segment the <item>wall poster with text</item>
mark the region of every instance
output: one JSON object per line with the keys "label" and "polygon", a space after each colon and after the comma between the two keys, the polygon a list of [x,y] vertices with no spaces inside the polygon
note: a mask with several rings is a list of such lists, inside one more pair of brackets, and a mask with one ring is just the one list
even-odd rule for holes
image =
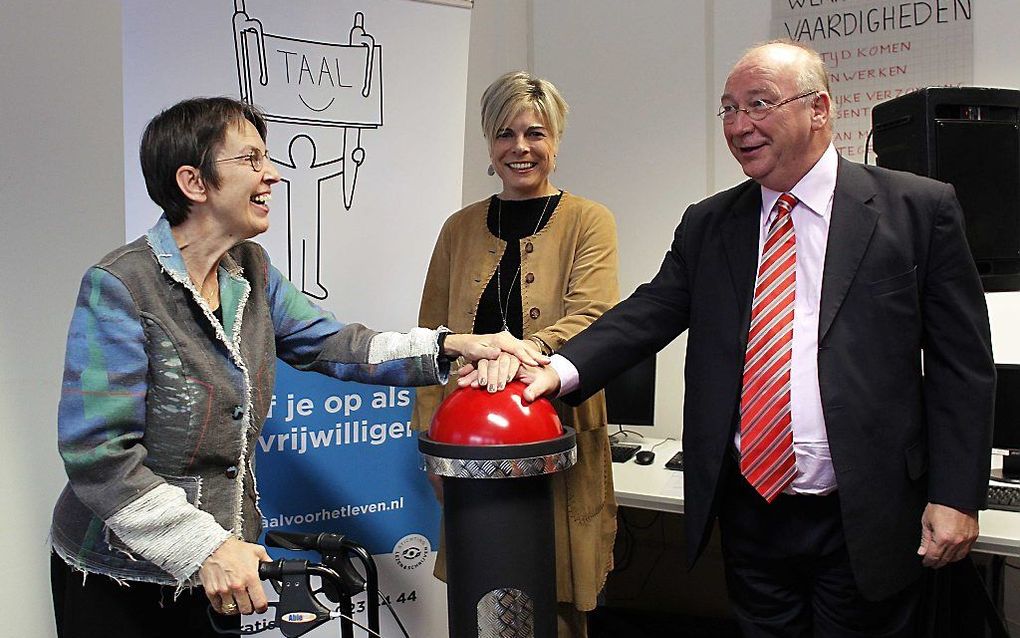
{"label": "wall poster with text", "polygon": [[871,110],[876,104],[924,87],[969,85],[973,77],[973,20],[974,0],[914,0],[910,2],[895,0],[773,0],[770,34],[775,38],[788,38],[809,45],[820,53],[828,68],[834,120],[834,145],[843,157],[858,162],[863,162],[866,141],[871,125]]}

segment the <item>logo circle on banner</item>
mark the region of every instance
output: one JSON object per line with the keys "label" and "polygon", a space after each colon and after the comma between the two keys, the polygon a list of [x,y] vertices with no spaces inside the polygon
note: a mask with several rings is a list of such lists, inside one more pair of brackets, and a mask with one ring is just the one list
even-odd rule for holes
{"label": "logo circle on banner", "polygon": [[409,534],[398,540],[393,549],[393,556],[395,561],[402,569],[407,570],[415,569],[424,563],[427,559],[431,552],[431,546],[429,540],[424,536],[420,534]]}

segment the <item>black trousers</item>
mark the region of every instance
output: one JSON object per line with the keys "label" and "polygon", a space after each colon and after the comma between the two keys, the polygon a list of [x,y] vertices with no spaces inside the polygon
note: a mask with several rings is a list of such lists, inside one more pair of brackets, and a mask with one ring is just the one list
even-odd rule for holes
{"label": "black trousers", "polygon": [[[83,580],[83,574],[73,570],[54,553],[51,557],[51,579],[57,634],[61,638],[181,638],[222,636],[213,630],[207,615],[208,600],[201,588],[185,589],[174,599],[175,587],[136,582],[124,586],[103,575],[90,574]],[[214,614],[220,627],[238,629],[240,625],[240,616],[221,616]]]}
{"label": "black trousers", "polygon": [[850,565],[843,530],[838,492],[823,496],[781,495],[770,505],[745,481],[734,462],[728,460],[719,502],[719,523],[727,585],[733,610],[746,637],[816,637],[820,638],[911,637],[916,635],[921,582],[911,584],[888,600],[867,601],[858,590]]}

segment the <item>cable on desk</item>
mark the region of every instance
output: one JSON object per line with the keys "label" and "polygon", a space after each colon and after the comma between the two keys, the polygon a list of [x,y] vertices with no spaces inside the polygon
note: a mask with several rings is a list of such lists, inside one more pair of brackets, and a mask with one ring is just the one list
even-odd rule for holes
{"label": "cable on desk", "polygon": [[659,446],[669,441],[671,441],[675,442],[677,440],[671,437],[669,437],[664,439],[650,448],[651,451],[653,451]]}

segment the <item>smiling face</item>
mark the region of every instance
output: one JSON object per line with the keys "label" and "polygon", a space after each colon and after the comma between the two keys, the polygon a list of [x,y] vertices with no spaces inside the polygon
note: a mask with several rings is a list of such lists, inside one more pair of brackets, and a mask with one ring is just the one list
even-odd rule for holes
{"label": "smiling face", "polygon": [[[765,187],[778,191],[788,191],[810,170],[825,151],[831,139],[829,124],[829,96],[822,90],[816,94],[790,102],[772,110],[761,121],[753,121],[746,113],[738,112],[732,121],[722,123],[727,145],[746,175]],[[795,47],[779,44],[755,49],[738,62],[727,79],[720,104],[744,107],[759,99],[774,104],[817,87],[804,87],[797,85],[800,71],[806,63],[805,54]]]}
{"label": "smiling face", "polygon": [[[279,174],[269,158],[264,158],[260,171],[254,171],[248,159],[243,158],[217,163],[221,186],[208,188],[206,204],[210,207],[211,217],[225,235],[237,241],[251,238],[269,229],[269,202],[272,185],[281,180]],[[254,152],[265,153],[265,143],[254,126],[246,120],[242,120],[239,124],[228,125],[223,143],[216,154],[217,159],[232,158]]]}
{"label": "smiling face", "polygon": [[530,108],[522,111],[498,132],[490,144],[490,160],[495,171],[502,181],[503,187],[501,198],[513,200],[528,199],[547,195],[554,191],[548,178],[553,169],[558,145],[543,119],[535,110]]}

